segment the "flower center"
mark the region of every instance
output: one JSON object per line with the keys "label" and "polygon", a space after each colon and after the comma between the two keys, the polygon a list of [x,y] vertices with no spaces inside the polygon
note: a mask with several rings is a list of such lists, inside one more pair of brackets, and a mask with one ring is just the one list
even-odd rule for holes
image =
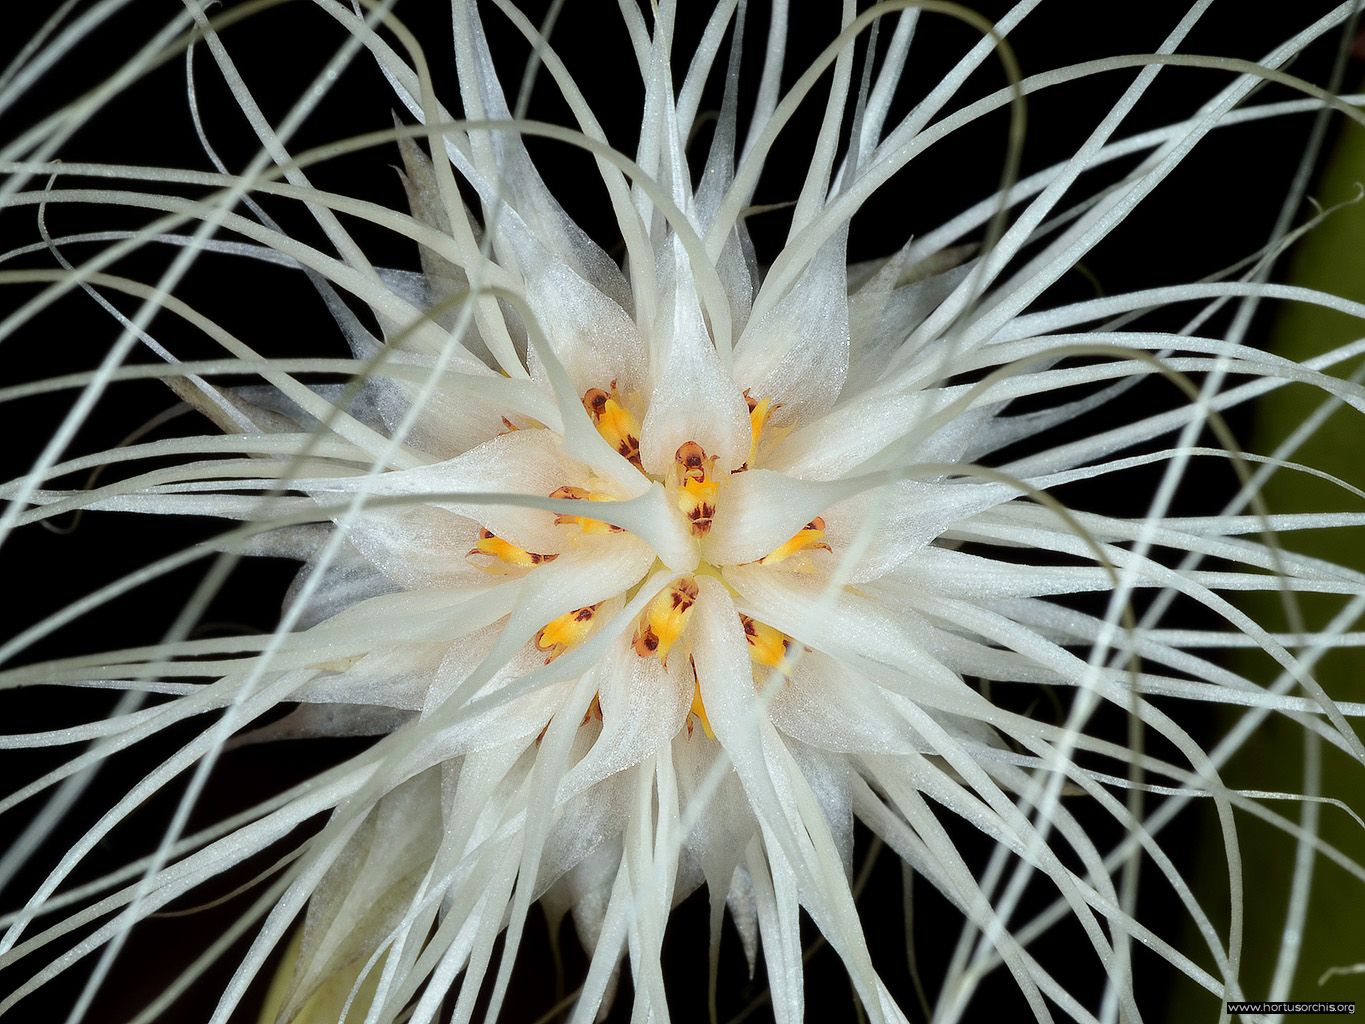
{"label": "flower center", "polygon": [[[715,738],[703,699],[704,680],[699,679],[691,649],[700,639],[687,634],[700,593],[696,575],[710,575],[725,582],[722,568],[703,562],[688,575],[681,576],[653,598],[635,622],[631,636],[632,649],[639,658],[656,659],[666,668],[682,650],[692,674],[693,696],[686,725],[690,737],[698,725],[707,737]],[[678,446],[670,471],[660,480],[670,503],[683,516],[694,542],[700,542],[712,529],[718,503],[724,501],[725,479],[715,454],[709,454],[698,440],[689,440]],[[607,388],[589,388],[581,401],[599,435],[646,477],[640,453],[640,422],[613,380]],[[606,601],[572,610],[545,624],[534,636],[535,649],[544,653],[546,664],[587,640],[605,616],[599,614]],[[741,612],[737,621],[747,643],[756,683],[762,683],[773,670],[787,676],[792,640],[780,630]],[[483,528],[470,554],[485,569],[504,573],[528,570],[559,557],[554,553],[533,553]],[[783,567],[783,571],[809,571],[812,553],[832,551],[825,539],[826,522],[818,516],[785,542],[750,565]],[[745,390],[750,422],[750,443],[747,460],[731,474],[744,472],[755,466],[769,417],[779,406],[766,398],[756,398]],[[586,506],[618,500],[608,491],[610,484],[592,478],[586,484],[562,484],[548,495],[554,499],[582,502]],[[577,536],[607,536],[625,531],[588,514],[560,513],[554,516],[555,525],[573,530]]]}

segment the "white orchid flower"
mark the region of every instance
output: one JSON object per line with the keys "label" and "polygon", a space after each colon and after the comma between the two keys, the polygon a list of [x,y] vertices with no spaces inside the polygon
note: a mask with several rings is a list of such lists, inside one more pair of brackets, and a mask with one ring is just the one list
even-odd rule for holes
{"label": "white orchid flower", "polygon": [[[1291,220],[1247,263],[1210,279],[1059,303],[1053,290],[1217,129],[1296,113],[1362,121],[1354,105],[1292,75],[1295,58],[1352,23],[1352,2],[1308,13],[1257,61],[1190,56],[1185,42],[1211,4],[1194,3],[1152,53],[1024,76],[1007,41],[1040,2],[1018,2],[994,25],[958,4],[844,3],[821,13],[819,55],[793,73],[783,54],[809,12],[717,2],[682,45],[679,4],[566,5],[561,18],[621,18],[632,49],[600,56],[642,86],[638,146],[622,153],[558,52],[548,25],[504,1],[452,3],[456,96],[432,84],[439,44],[411,36],[392,3],[316,0],[309,16],[340,32],[327,68],[291,108],[261,101],[234,60],[231,22],[268,15],[186,0],[178,18],[122,71],[0,149],[6,216],[39,218],[38,270],[0,270],[17,301],[2,333],[87,290],[118,317],[119,337],[97,370],[0,391],[8,402],[75,386],[69,414],[1,493],[6,543],[73,511],[224,520],[229,530],[97,588],[72,579],[76,599],[4,645],[3,687],[68,687],[71,708],[102,687],[127,693],[56,727],[5,735],[6,748],[78,746],[0,804],[41,808],[0,857],[0,885],[24,871],[0,931],[1,1018],[56,999],[70,1022],[98,1018],[101,987],[138,945],[135,924],[218,894],[211,884],[245,860],[259,865],[249,904],[135,1019],[160,1020],[226,956],[234,966],[212,993],[212,1024],[252,1017],[273,955],[293,940],[267,1017],[297,1024],[503,1020],[537,900],[556,927],[570,913],[589,959],[565,1018],[664,1022],[716,998],[727,916],[753,976],[761,959],[776,1022],[826,1019],[830,997],[807,992],[804,959],[814,928],[842,962],[861,1013],[874,1022],[968,1020],[992,971],[1008,977],[1020,1011],[1041,1020],[1140,1021],[1163,1013],[1140,972],[1149,954],[1216,1002],[1263,997],[1243,980],[1237,814],[1264,818],[1362,881],[1362,866],[1317,837],[1318,787],[1235,789],[1221,773],[1256,724],[1272,717],[1364,761],[1353,705],[1314,678],[1324,653],[1357,643],[1365,575],[1284,549],[1277,533],[1360,526],[1359,510],[1274,516],[1258,497],[1271,472],[1300,473],[1295,442],[1245,455],[1223,416],[1288,383],[1319,390],[1324,407],[1365,411],[1365,390],[1340,374],[1360,342],[1295,363],[1246,338],[1254,303],[1270,298],[1365,314],[1347,299],[1265,281]],[[202,171],[92,163],[65,155],[68,138],[136,75],[185,52],[228,87],[260,144],[249,166]],[[917,157],[992,112],[1010,124],[1001,189],[878,261],[849,263],[850,231]],[[332,315],[333,356],[287,357],[181,297],[181,278],[219,255],[303,272]],[[889,973],[855,884],[855,835],[870,836],[958,915],[924,1012]],[[82,614],[205,557],[213,566],[162,642],[108,651],[29,651]],[[216,431],[67,453],[92,406],[125,379],[162,376]],[[192,816],[205,788],[274,741],[369,736],[350,756],[217,823]],[[1028,99],[1074,79],[1120,69],[1128,84],[1062,163],[1017,175]],[[191,636],[215,590],[242,555],[302,560],[277,628],[261,635]],[[367,61],[381,72],[401,117],[335,148],[302,149],[294,139],[342,68]],[[1225,849],[1232,923],[1185,879],[1162,830],[1194,802],[1211,803]],[[612,257],[566,213],[538,144],[591,159],[623,248]],[[123,6],[109,1],[82,14],[64,7],[0,83],[0,113]],[[351,197],[313,181],[346,148],[368,160],[400,153],[407,211]],[[679,983],[664,965],[672,908],[700,888],[709,902],[709,979]],[[530,63],[569,113],[564,124],[531,120],[484,25],[495,18],[531,45]],[[144,748],[160,751],[54,854],[41,841],[90,787],[93,768]],[[953,22],[980,37],[935,86],[906,100],[911,41]],[[1205,69],[1186,118],[1133,135],[1129,115],[1172,63]],[[799,110],[817,117],[791,204],[761,213],[755,196]],[[159,794],[170,814],[124,867],[94,876],[82,866]],[[1238,475],[1231,502],[1218,514],[1176,515],[1179,489],[1213,462]],[[45,220],[69,208],[145,210],[139,227],[54,238]],[[418,244],[421,270],[390,270],[371,261],[357,224]],[[1191,926],[1185,938],[1153,927],[1137,900],[1138,865]],[[1237,602],[1245,591],[1284,596],[1291,626],[1276,631]],[[121,275],[118,259],[158,242],[170,258],[147,282]],[[1099,982],[1081,991],[1049,943],[1064,929]],[[760,262],[748,230],[757,216],[785,217],[786,243]],[[1336,618],[1316,631],[1295,623],[1299,594],[1331,595]],[[1306,896],[1290,902],[1278,987],[1294,970]],[[1238,708],[1214,740],[1192,730],[1182,707]],[[191,358],[157,337],[167,321],[209,340],[211,355]],[[1127,490],[1125,515],[1070,503],[1095,485]],[[1267,683],[1214,655],[1255,650],[1276,673]],[[1004,69],[999,90],[961,100],[972,75]],[[277,222],[277,205],[313,217],[313,235]],[[1061,693],[1056,715],[1010,694]],[[1267,80],[1299,91],[1248,103]],[[985,838],[986,857],[963,850],[964,832]]]}

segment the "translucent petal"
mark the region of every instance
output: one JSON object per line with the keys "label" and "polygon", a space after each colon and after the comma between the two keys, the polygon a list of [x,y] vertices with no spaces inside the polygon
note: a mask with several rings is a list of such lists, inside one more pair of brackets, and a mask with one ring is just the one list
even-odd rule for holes
{"label": "translucent petal", "polygon": [[[363,491],[377,495],[409,495],[417,499],[436,494],[466,492],[490,492],[544,497],[563,484],[586,485],[589,474],[565,455],[558,435],[546,429],[526,429],[506,432],[457,457],[438,464],[383,474],[318,482],[312,487],[314,493]],[[566,539],[566,531],[555,526],[551,513],[512,506],[466,505],[453,501],[441,503],[442,508],[480,523],[500,537],[529,551],[544,553],[558,551]]]}
{"label": "translucent petal", "polygon": [[709,455],[718,456],[718,469],[727,473],[747,460],[751,434],[747,404],[732,378],[723,371],[705,323],[680,248],[676,248],[677,269],[670,292],[666,293],[650,342],[653,385],[640,439],[642,460],[647,471],[660,476],[672,471],[677,448],[690,440],[699,443]]}
{"label": "translucent petal", "polygon": [[573,794],[638,764],[671,740],[683,726],[693,695],[692,673],[688,660],[676,651],[666,665],[657,658],[638,656],[626,635],[614,641],[596,671],[602,715],[602,733],[588,754],[570,771],[561,784],[561,795]]}
{"label": "translucent petal", "polygon": [[841,233],[822,248],[793,288],[767,314],[748,324],[735,348],[734,379],[757,399],[767,398],[782,406],[772,414],[775,424],[803,422],[831,407],[844,387],[849,365],[849,319],[845,251],[846,234]]}
{"label": "translucent petal", "polygon": [[357,962],[364,962],[403,914],[435,855],[440,822],[440,790],[437,772],[428,770],[380,799],[309,899],[294,986],[284,1020],[330,976]]}
{"label": "translucent petal", "polygon": [[[757,834],[757,823],[733,766],[724,772],[719,785],[707,796],[706,811],[698,817],[692,830],[685,839],[685,849],[698,860],[712,894],[723,901],[731,891],[737,869],[744,860],[745,850]],[[696,727],[690,734],[684,729],[674,740],[672,751],[685,804],[697,798],[697,788],[713,769],[720,746]]]}

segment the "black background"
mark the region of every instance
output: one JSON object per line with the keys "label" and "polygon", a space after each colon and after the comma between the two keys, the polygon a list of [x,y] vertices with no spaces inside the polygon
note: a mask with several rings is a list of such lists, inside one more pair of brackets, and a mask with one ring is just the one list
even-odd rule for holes
{"label": "black background", "polygon": [[[1310,116],[1217,131],[1085,264],[1050,292],[1043,303],[1198,279],[1264,245],[1308,137]],[[9,634],[41,619],[72,598],[216,530],[214,525],[92,513],[56,532],[29,526],[0,550],[0,574],[16,597],[5,612]],[[1005,148],[1004,114],[987,118],[925,155],[891,183],[853,224],[851,259],[883,256],[995,189]],[[297,273],[206,255],[177,293],[269,354],[343,354],[343,344],[315,295]],[[60,152],[61,158],[211,169],[192,130],[185,97],[185,62],[175,59],[138,82],[96,115]],[[1049,0],[1010,38],[1025,74],[1106,54],[1151,52],[1184,12],[1185,4]],[[343,38],[334,23],[309,3],[292,2],[258,13],[222,37],[269,118],[277,124]],[[552,37],[615,145],[632,153],[640,121],[640,84],[614,4],[569,0]],[[204,913],[140,926],[87,1019],[102,1024],[127,1020],[247,903],[243,896]],[[116,70],[179,4],[136,0],[33,88],[23,103],[0,115],[0,137],[9,138]],[[93,367],[117,335],[117,325],[85,296],[72,295],[0,344],[0,379],[8,383]],[[204,572],[198,564],[144,588],[26,651],[22,660],[156,641]],[[356,750],[353,741],[258,747],[225,757],[191,824],[215,821]],[[1077,146],[1132,79],[1129,71],[1101,75],[1029,100],[1024,172],[1048,166]],[[1181,49],[1254,59],[1332,6],[1323,2],[1248,4],[1217,3]],[[344,72],[290,146],[295,151],[390,124],[395,102],[374,66],[362,57]],[[532,154],[569,212],[609,250],[616,242],[605,198],[589,158],[560,144],[531,141]],[[875,865],[862,909],[876,959],[905,1007],[916,1003],[904,965],[899,866],[885,853]],[[292,567],[270,562],[240,569],[216,599],[201,632],[271,629]],[[665,949],[676,1020],[705,1019],[705,899],[695,895],[673,919]],[[81,454],[105,448],[175,402],[161,384],[117,386],[88,418],[70,450]],[[194,733],[186,730],[114,760],[37,858],[47,864],[123,790],[119,778],[135,778]],[[907,110],[978,37],[975,30],[944,15],[924,16],[896,111]],[[93,691],[0,693],[0,732],[13,733],[93,719],[112,703]],[[243,167],[257,147],[204,47],[198,48],[196,76],[209,137],[231,169]],[[309,173],[317,186],[403,207],[392,146],[329,161]],[[69,396],[1,405],[3,478],[23,474],[70,403]],[[1119,135],[1187,117],[1227,79],[1221,72],[1168,68]],[[825,95],[817,89],[770,158],[756,202],[795,199]],[[75,878],[88,879],[151,848],[179,789],[154,799],[104,843]],[[931,996],[958,934],[959,918],[921,883],[915,925],[917,955]],[[443,98],[456,105],[448,5],[407,0],[395,9],[424,45]],[[555,1000],[544,929],[532,929],[504,1020],[532,1021]],[[1038,954],[1066,985],[1092,1006],[1104,980],[1083,939],[1062,928]],[[786,85],[837,32],[838,3],[796,3]],[[811,957],[807,984],[812,1019],[854,1019],[838,958],[825,949]],[[763,992],[763,969],[749,982],[729,926],[722,961],[721,1020]],[[135,226],[147,218],[81,206],[50,210],[53,234]],[[11,1011],[15,1021],[62,1020],[74,997],[78,969]],[[1026,1012],[1011,981],[1000,972],[987,981],[968,1020],[1007,1019]],[[232,955],[166,1014],[170,1021],[205,1020],[231,968]],[[1134,473],[1130,492],[1094,488],[1067,496],[1079,506],[1132,515],[1146,504],[1143,477]],[[416,268],[412,245],[360,224],[354,233],[376,265]],[[70,751],[0,752],[0,777],[17,783],[61,762]],[[515,82],[527,49],[491,9],[484,16],[507,82]],[[1213,471],[1191,480],[1178,499],[1177,511],[1209,509],[1232,482]],[[6,12],[0,55],[7,60],[46,13],[38,3]],[[210,355],[211,344],[163,316],[152,333],[185,358]],[[1341,38],[1335,34],[1309,50],[1290,70],[1325,85]],[[0,248],[37,240],[32,205],[0,212]],[[1148,889],[1138,915],[1177,940],[1182,926],[1164,891]],[[751,224],[762,263],[782,245],[786,219],[770,213]],[[752,99],[766,12],[756,3],[750,15],[745,105]],[[569,116],[544,75],[534,93],[530,116],[565,124]],[[118,266],[128,276],[151,281],[174,253],[163,249],[138,254]],[[1179,983],[1174,970],[1139,952],[1140,981],[1147,991]],[[990,60],[951,107],[1005,84],[999,65]],[[949,822],[970,864],[983,864],[991,847],[969,828]],[[299,238],[319,238],[305,214],[285,203],[267,205]],[[266,865],[268,858],[206,890],[203,900],[228,892]],[[679,32],[679,68],[702,21],[689,9]],[[1,901],[8,910],[42,878],[37,870],[25,874]],[[570,986],[585,963],[565,930]],[[181,417],[153,437],[201,430],[194,417]],[[34,292],[9,285],[0,295],[0,313]],[[0,837],[17,834],[28,806],[0,821]],[[1093,422],[1122,422],[1134,409],[1120,403]],[[4,991],[16,985],[42,957],[5,974]],[[994,20],[1009,4],[976,1],[972,7]],[[1189,823],[1166,844],[1177,853],[1195,831]],[[51,266],[42,253],[7,266]],[[703,128],[692,149],[700,163],[709,132]],[[1290,98],[1289,90],[1270,85],[1261,98]],[[612,1019],[627,1020],[630,999],[623,998]],[[1355,61],[1345,72],[1348,89],[1361,75]],[[1176,400],[1144,392],[1142,403]]]}

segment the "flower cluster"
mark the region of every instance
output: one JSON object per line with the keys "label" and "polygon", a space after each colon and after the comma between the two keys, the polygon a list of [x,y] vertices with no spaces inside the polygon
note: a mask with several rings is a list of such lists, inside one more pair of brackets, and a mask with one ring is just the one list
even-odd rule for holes
{"label": "flower cluster", "polygon": [[[666,1021],[676,1000],[662,950],[672,907],[703,886],[710,902],[712,1012],[727,914],[753,973],[761,955],[776,1021],[805,1019],[803,914],[840,958],[869,1020],[914,1018],[869,940],[854,897],[855,835],[872,834],[965,921],[933,1019],[958,1020],[985,974],[1003,968],[1036,1019],[1143,1020],[1135,944],[1219,999],[1260,998],[1241,979],[1236,809],[1277,823],[1311,855],[1335,850],[1219,773],[1242,740],[1209,745],[1171,707],[1205,701],[1243,708],[1233,737],[1274,714],[1365,762],[1361,740],[1313,672],[1365,605],[1365,575],[1281,549],[1275,531],[1354,524],[1360,515],[1269,517],[1257,493],[1295,446],[1249,458],[1232,442],[1221,413],[1293,381],[1359,411],[1365,391],[1327,372],[1360,350],[1346,345],[1299,364],[1244,343],[1248,308],[1221,335],[1206,326],[1220,307],[1271,296],[1365,314],[1346,300],[1262,282],[1285,239],[1223,278],[1057,305],[1048,293],[1214,130],[1233,121],[1349,105],[1326,94],[1246,108],[1256,87],[1351,16],[1343,3],[1252,65],[1210,58],[1225,80],[1188,119],[1135,137],[1115,134],[1208,5],[1199,3],[1150,58],[1128,61],[1134,80],[1071,157],[1003,189],[883,260],[848,262],[853,218],[923,150],[995,110],[1022,124],[1023,98],[1068,78],[1066,71],[1021,79],[1003,42],[1037,3],[1019,3],[907,114],[897,90],[921,12],[905,2],[845,9],[821,55],[784,94],[785,4],[774,4],[755,104],[741,103],[746,4],[718,3],[681,78],[674,3],[621,4],[645,98],[634,157],[613,148],[550,38],[511,4],[495,2],[576,119],[571,128],[529,120],[505,88],[476,3],[453,4],[458,105],[443,106],[423,55],[385,4],[316,3],[345,32],[337,64],[368,50],[406,115],[381,141],[400,150],[408,213],[314,188],[307,175],[329,153],[293,154],[288,134],[316,101],[310,94],[277,126],[263,116],[204,3],[186,3],[189,22],[261,139],[260,159],[237,174],[56,162],[62,121],[2,151],[9,205],[133,205],[158,214],[144,229],[43,242],[62,264],[44,295],[80,288],[137,301],[107,366],[77,382],[93,402],[137,343],[157,350],[180,398],[222,430],[63,460],[59,443],[4,489],[6,530],[81,509],[237,521],[226,534],[92,595],[95,604],[198,557],[283,556],[304,562],[274,633],[206,640],[177,631],[158,645],[6,668],[3,686],[118,686],[131,695],[108,719],[3,738],[12,748],[90,741],[91,747],[0,804],[56,794],[17,844],[19,863],[83,785],[85,767],[191,721],[208,722],[79,834],[4,920],[0,967],[43,960],[0,1004],[19,1012],[77,964],[95,963],[76,1008],[82,1015],[133,927],[248,858],[285,851],[234,928],[146,1008],[154,1020],[241,935],[251,940],[216,1000],[215,1024],[239,1013],[253,981],[294,935],[270,1012],[281,1022],[494,1020],[505,1003],[533,903],[573,920],[590,961],[568,1018],[579,1024],[624,1005],[632,1021]],[[351,346],[348,361],[270,359],[175,296],[181,265],[216,253],[303,270]],[[374,737],[357,754],[222,824],[189,831],[187,817],[208,777],[267,742],[319,736]],[[761,267],[746,225],[769,152],[821,79],[831,87],[781,252]],[[565,212],[526,147],[538,137],[591,155],[625,247],[612,259]],[[1234,904],[1230,929],[1194,893],[1161,830],[1196,798],[1216,806]],[[72,887],[78,865],[144,801],[184,775],[191,783],[154,851],[128,868]],[[1331,627],[1274,633],[1230,598],[1241,591],[1342,597]],[[1211,458],[1232,464],[1241,485],[1222,514],[1176,517],[1171,501],[1190,465]],[[342,218],[366,219],[418,244],[420,272],[374,267]],[[1155,466],[1127,517],[1065,506],[1052,492],[1088,482],[1117,486]],[[202,330],[227,357],[181,365],[147,333],[154,311]],[[1138,864],[1180,907],[1203,948],[1152,928],[1135,902]],[[176,247],[177,258],[154,289],[105,272],[121,252],[156,242]],[[1063,925],[1107,983],[1077,992],[1041,947]],[[1183,397],[1114,426],[1081,426],[1141,385]],[[306,204],[331,248],[293,236],[256,202],[264,196]],[[1009,86],[944,114],[963,82],[1002,53]],[[1199,652],[1257,648],[1279,674],[1267,684]],[[720,106],[703,164],[688,162],[703,96],[720,79]],[[997,698],[993,683],[1069,694],[1057,716]],[[65,475],[145,458],[153,465],[85,489],[56,486]],[[1141,160],[1091,193],[1077,185],[1083,173],[1136,153]],[[1212,628],[1159,628],[1175,603],[1202,610]],[[40,176],[126,178],[129,188],[67,189]],[[4,649],[12,657],[71,617],[58,612]],[[1180,330],[1146,326],[1144,315],[1187,305]],[[964,827],[991,841],[984,864],[959,849]],[[92,239],[109,247],[79,265],[62,253]],[[1110,712],[1132,723],[1127,743],[1101,723]],[[245,371],[265,383],[231,388],[213,378]],[[170,186],[211,188],[189,200]]]}

